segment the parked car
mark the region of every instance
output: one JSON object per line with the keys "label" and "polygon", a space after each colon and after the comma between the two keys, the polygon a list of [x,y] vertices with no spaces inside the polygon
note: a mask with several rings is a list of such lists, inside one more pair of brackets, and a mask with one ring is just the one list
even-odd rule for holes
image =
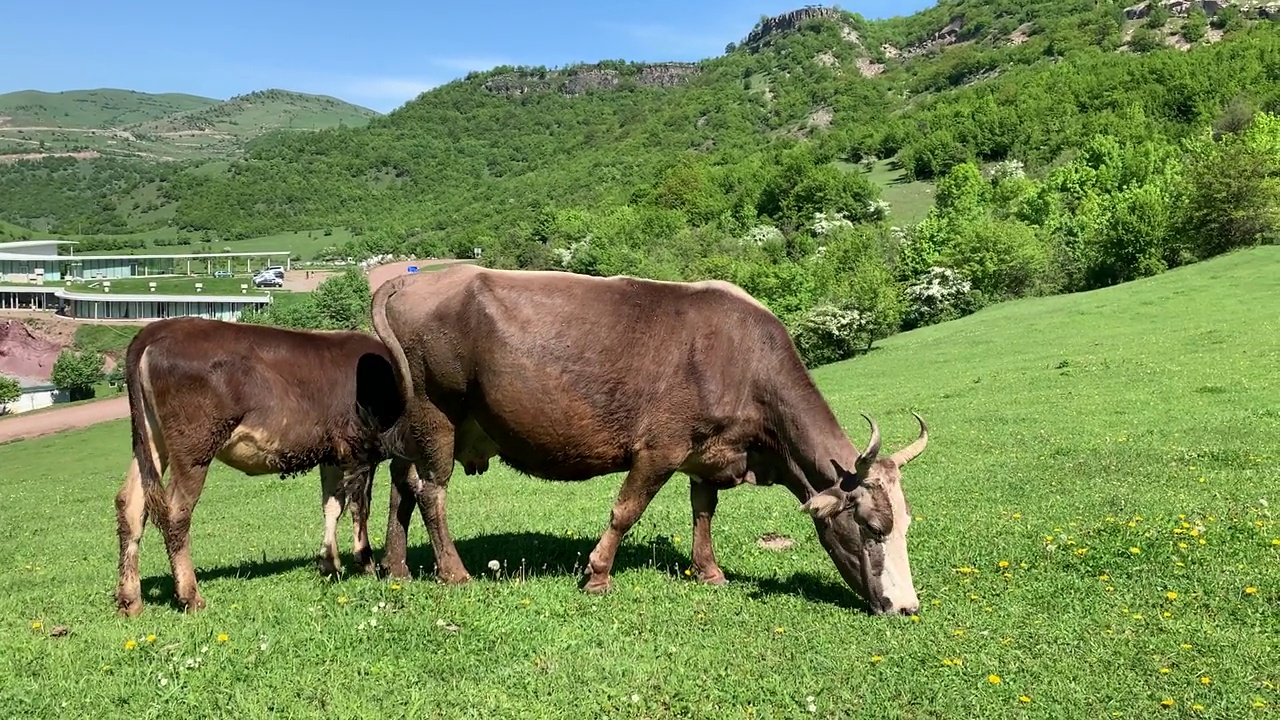
{"label": "parked car", "polygon": [[233,276],[232,272],[228,270],[219,270],[214,272],[213,276],[216,278],[229,278]]}
{"label": "parked car", "polygon": [[263,273],[254,277],[254,283],[255,287],[283,287],[283,279],[273,274]]}
{"label": "parked car", "polygon": [[269,273],[273,274],[282,279],[284,278],[285,271],[282,266],[270,266],[261,271],[264,273]]}

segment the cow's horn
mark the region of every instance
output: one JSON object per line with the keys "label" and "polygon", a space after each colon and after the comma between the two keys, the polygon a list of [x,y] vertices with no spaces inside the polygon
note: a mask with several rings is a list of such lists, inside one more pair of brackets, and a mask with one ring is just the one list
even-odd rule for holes
{"label": "cow's horn", "polygon": [[881,443],[879,429],[877,423],[864,413],[862,415],[868,422],[871,428],[871,432],[866,451],[860,455],[856,465],[860,475],[875,462],[879,452]]}
{"label": "cow's horn", "polygon": [[920,428],[920,433],[917,439],[913,443],[906,447],[899,450],[891,456],[892,460],[900,467],[905,465],[918,456],[924,451],[927,445],[928,438],[927,425],[921,416],[914,412],[911,413],[918,421]]}

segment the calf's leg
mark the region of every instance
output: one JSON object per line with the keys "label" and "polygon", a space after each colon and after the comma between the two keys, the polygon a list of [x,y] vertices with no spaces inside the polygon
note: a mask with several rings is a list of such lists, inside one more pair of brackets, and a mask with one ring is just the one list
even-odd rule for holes
{"label": "calf's leg", "polygon": [[177,600],[186,612],[195,611],[205,607],[205,602],[199,593],[190,552],[190,520],[206,479],[208,464],[198,465],[174,459],[171,466],[171,478],[166,490],[167,512],[153,519],[163,535],[176,587]]}
{"label": "calf's leg", "polygon": [[356,565],[359,571],[365,573],[376,574],[377,568],[368,535],[368,519],[370,512],[373,478],[376,470],[376,465],[355,471],[360,484],[352,491],[350,501],[353,526],[353,552]]}
{"label": "calf's leg", "polygon": [[[119,580],[116,597],[119,614],[134,617],[143,611],[140,585],[139,562],[140,541],[143,534],[147,518],[144,490],[142,486],[138,460],[134,457],[129,465],[124,482],[115,499],[117,515],[119,546]],[[156,468],[163,475],[164,469],[157,461]]]}
{"label": "calf's leg", "polygon": [[322,508],[324,519],[324,533],[318,560],[318,567],[321,575],[328,577],[338,575],[342,568],[336,540],[337,523],[344,511],[347,503],[344,473],[340,467],[322,463],[320,467],[322,498]]}
{"label": "calf's leg", "polygon": [[610,574],[617,550],[624,536],[639,518],[657,493],[672,475],[679,461],[673,463],[651,453],[638,453],[620,489],[611,512],[609,525],[590,554],[586,570],[586,582],[582,589],[589,594],[603,594],[610,589]]}
{"label": "calf's leg", "polygon": [[718,502],[718,488],[702,479],[691,478],[690,487],[690,495],[693,518],[692,563],[699,579],[712,585],[724,585],[727,579],[716,561],[711,534],[711,524]]}

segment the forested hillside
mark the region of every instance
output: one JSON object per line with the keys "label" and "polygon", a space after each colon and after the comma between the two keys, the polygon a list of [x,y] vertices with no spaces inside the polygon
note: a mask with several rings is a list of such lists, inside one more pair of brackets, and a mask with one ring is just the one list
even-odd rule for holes
{"label": "forested hillside", "polygon": [[[807,8],[761,21],[721,56],[693,64],[640,64],[617,61],[565,68],[499,67],[446,84],[365,126],[265,135],[249,144],[246,158],[220,164],[52,161],[21,163],[0,171],[0,218],[61,232],[118,233],[168,228],[229,241],[281,231],[346,228],[356,237],[334,253],[361,257],[385,252],[464,257],[479,249],[486,264],[684,279],[719,277],[736,281],[786,318],[811,363],[846,356],[887,333],[956,316],[1003,298],[1101,287],[1276,237],[1280,162],[1280,10],[1248,2],[1164,0],[1136,5],[1095,0],[947,0],[911,17],[874,22],[835,8]],[[936,183],[934,209],[918,224],[888,202],[884,179]]]}

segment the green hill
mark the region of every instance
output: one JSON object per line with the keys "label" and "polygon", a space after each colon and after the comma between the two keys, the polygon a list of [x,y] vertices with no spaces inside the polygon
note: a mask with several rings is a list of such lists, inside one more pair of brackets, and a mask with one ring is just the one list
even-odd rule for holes
{"label": "green hill", "polygon": [[172,114],[203,109],[217,105],[219,101],[215,99],[177,93],[151,94],[128,90],[100,89],[57,92],[29,90],[0,94],[0,128],[43,127],[78,129],[112,129],[135,123],[158,119]]}
{"label": "green hill", "polygon": [[[17,629],[0,636],[0,713],[34,717],[103,715],[102,708],[144,702],[161,714],[256,716],[284,701],[297,716],[401,716],[409,705],[443,716],[1036,718],[1269,718],[1280,703],[1274,650],[1280,642],[1280,529],[1275,512],[1280,390],[1273,376],[1280,350],[1280,248],[1259,248],[1114,288],[1070,296],[1016,301],[952,322],[896,336],[871,355],[816,371],[817,384],[860,448],[867,442],[862,411],[878,420],[888,450],[914,438],[913,409],[930,423],[929,448],[902,472],[913,515],[907,542],[921,610],[916,621],[862,616],[790,493],[778,487],[722,491],[713,528],[716,555],[730,582],[714,589],[691,580],[688,481],[679,474],[659,493],[619,549],[612,594],[593,598],[577,590],[582,564],[602,530],[621,477],[561,485],[535,480],[496,464],[482,477],[456,472],[449,487],[448,522],[475,580],[464,589],[431,581],[432,558],[423,525],[415,520],[409,539],[412,583],[355,575],[331,584],[317,580],[311,539],[320,533],[314,479],[251,478],[214,463],[195,515],[193,561],[208,610],[192,619],[173,609],[164,547],[150,525],[141,546],[146,611],[132,623],[114,618],[115,524],[109,500],[130,461],[127,421],[1,447],[11,562],[0,564],[0,613]],[[460,681],[404,683],[393,694],[369,679],[371,666],[392,676],[455,677]],[[47,510],[50,496],[79,519],[50,531]],[[370,535],[380,556],[387,513],[370,515]],[[389,484],[384,463],[374,483],[373,508],[382,508]],[[781,552],[761,545],[770,534],[795,543]],[[49,636],[57,626],[71,628],[69,639]],[[326,646],[313,651],[320,626]]]}
{"label": "green hill", "polygon": [[194,159],[234,157],[243,153],[247,142],[276,130],[316,130],[333,127],[362,125],[378,113],[331,97],[271,89],[246,94],[224,101],[179,94],[156,95],[120,90],[97,90],[56,93],[25,91],[0,95],[0,162],[9,158],[68,155],[147,159]]}

